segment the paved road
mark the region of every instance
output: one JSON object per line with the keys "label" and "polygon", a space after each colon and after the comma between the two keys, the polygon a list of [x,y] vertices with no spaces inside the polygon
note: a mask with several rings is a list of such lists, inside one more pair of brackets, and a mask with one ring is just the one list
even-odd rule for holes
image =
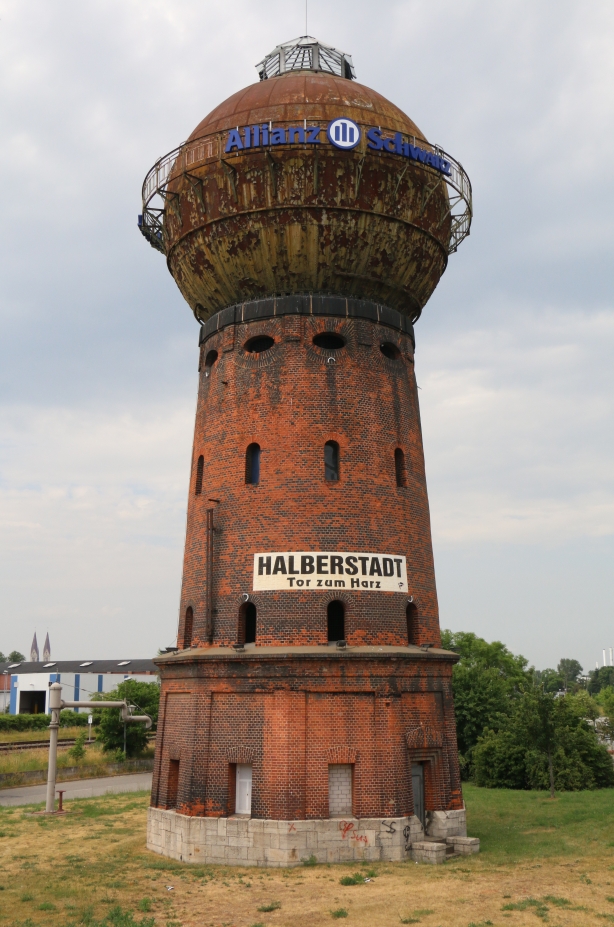
{"label": "paved road", "polygon": [[[65,790],[64,801],[71,799],[97,796],[109,793],[117,793],[133,791],[150,790],[152,782],[152,772],[141,773],[57,783],[56,790],[57,799],[57,788]],[[44,802],[46,798],[46,784],[0,790],[0,805],[7,806],[16,806]]]}

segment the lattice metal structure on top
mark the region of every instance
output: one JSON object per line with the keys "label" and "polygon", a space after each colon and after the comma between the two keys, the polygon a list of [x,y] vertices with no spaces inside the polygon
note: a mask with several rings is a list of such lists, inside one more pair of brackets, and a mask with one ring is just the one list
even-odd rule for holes
{"label": "lattice metal structure on top", "polygon": [[278,46],[256,66],[261,80],[265,80],[287,72],[300,70],[321,71],[350,80],[357,79],[351,56],[322,42],[311,36],[303,36]]}

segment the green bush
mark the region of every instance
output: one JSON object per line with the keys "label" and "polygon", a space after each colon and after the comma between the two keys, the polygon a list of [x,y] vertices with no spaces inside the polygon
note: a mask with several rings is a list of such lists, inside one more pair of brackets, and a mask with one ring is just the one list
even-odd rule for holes
{"label": "green bush", "polygon": [[82,760],[86,753],[85,748],[86,732],[82,731],[76,737],[74,745],[69,749],[68,753],[71,758],[76,761]]}
{"label": "green bush", "polygon": [[[158,714],[160,689],[157,683],[147,683],[129,679],[119,684],[116,688],[100,697],[100,701],[109,700],[113,701],[124,700],[135,706],[134,715],[148,714],[152,719],[153,723],[152,731],[156,728]],[[104,710],[94,709],[94,716],[98,723],[97,740],[102,743],[104,752],[123,753],[124,743],[124,724],[121,719],[119,709],[110,709]],[[148,744],[148,732],[144,723],[126,723],[126,756],[131,757],[140,755]]]}
{"label": "green bush", "polygon": [[[48,728],[52,717],[48,714],[40,714],[20,714],[16,715],[4,714],[0,714],[0,731],[15,732],[38,730],[44,730]],[[64,727],[87,726],[87,714],[80,714],[69,709],[60,712],[60,726]]]}
{"label": "green bush", "polygon": [[585,719],[595,712],[591,698],[585,693],[556,698],[539,690],[525,692],[516,703],[509,719],[500,730],[486,730],[473,751],[474,780],[477,785],[492,788],[533,789],[541,790],[550,788],[550,758],[552,766],[554,788],[559,791],[577,791],[587,789],[614,787],[614,768],[606,748],[600,744],[594,730]]}

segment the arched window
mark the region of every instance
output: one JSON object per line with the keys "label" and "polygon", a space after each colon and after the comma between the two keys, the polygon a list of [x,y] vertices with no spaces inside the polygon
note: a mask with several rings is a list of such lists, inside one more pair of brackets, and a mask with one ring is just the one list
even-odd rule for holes
{"label": "arched window", "polygon": [[397,487],[402,487],[406,486],[407,480],[406,480],[405,457],[404,453],[401,448],[396,448],[394,454],[395,469],[396,483]]}
{"label": "arched window", "polygon": [[209,376],[211,369],[217,360],[218,358],[218,352],[212,349],[207,353],[205,361],[205,375]]}
{"label": "arched window", "polygon": [[198,459],[197,464],[195,487],[195,494],[201,494],[202,490],[202,486],[204,465],[204,458],[201,454]]}
{"label": "arched window", "polygon": [[345,612],[344,603],[338,600],[334,600],[328,603],[327,610],[327,620],[328,642],[334,642],[345,639]]}
{"label": "arched window", "polygon": [[246,456],[245,482],[249,484],[258,484],[260,477],[260,459],[261,449],[258,443],[252,443],[247,447]]}
{"label": "arched window", "polygon": [[188,649],[192,646],[193,628],[193,610],[191,606],[186,609],[184,625],[183,644],[183,649]]}
{"label": "arched window", "polygon": [[408,644],[411,645],[415,645],[417,641],[417,627],[418,609],[414,603],[408,603],[406,609],[407,634]]}
{"label": "arched window", "polygon": [[238,642],[244,644],[255,643],[256,639],[257,609],[253,602],[248,602],[241,605],[239,613]]}
{"label": "arched window", "polygon": [[330,441],[325,444],[324,451],[325,479],[328,481],[339,481],[339,445],[334,441]]}

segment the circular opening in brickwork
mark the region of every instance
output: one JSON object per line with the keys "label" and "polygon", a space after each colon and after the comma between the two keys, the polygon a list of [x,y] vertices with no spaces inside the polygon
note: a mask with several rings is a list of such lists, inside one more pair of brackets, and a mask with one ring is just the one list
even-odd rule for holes
{"label": "circular opening in brickwork", "polygon": [[337,350],[342,349],[345,345],[345,339],[341,336],[335,333],[329,332],[323,332],[316,335],[313,339],[313,344],[321,348],[329,350]]}
{"label": "circular opening in brickwork", "polygon": [[249,353],[262,353],[272,348],[275,342],[273,338],[269,336],[257,336],[248,340],[245,345],[245,350]]}
{"label": "circular opening in brickwork", "polygon": [[380,349],[383,355],[389,359],[394,360],[401,360],[401,353],[398,347],[394,344],[390,342],[385,342],[380,345]]}

